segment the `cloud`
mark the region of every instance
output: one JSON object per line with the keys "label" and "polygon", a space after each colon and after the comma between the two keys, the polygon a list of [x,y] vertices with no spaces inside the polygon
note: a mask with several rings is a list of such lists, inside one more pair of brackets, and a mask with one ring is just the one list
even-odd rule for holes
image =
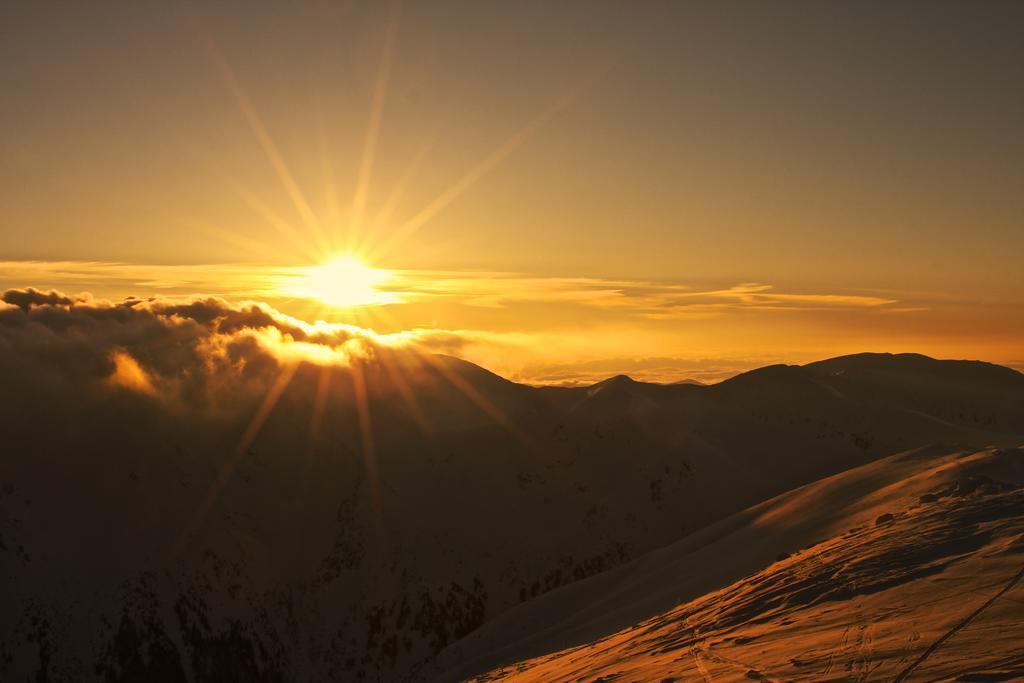
{"label": "cloud", "polygon": [[31,288],[23,290],[8,290],[3,297],[4,303],[14,306],[26,311],[34,306],[49,305],[61,305],[65,306],[73,304],[76,300],[54,290],[44,292]]}
{"label": "cloud", "polygon": [[294,269],[283,269],[257,264],[162,265],[99,261],[51,261],[25,260],[21,261],[0,261],[0,284],[5,286],[26,285],[53,287],[76,291],[85,287],[100,295],[118,297],[157,294],[168,296],[199,293],[220,294],[235,292],[246,298],[256,298],[271,289],[277,277]]}
{"label": "cloud", "polygon": [[[20,312],[25,321],[49,327],[52,334],[71,329],[82,344],[103,337],[103,353],[93,354],[90,367],[113,372],[112,350],[122,347],[150,377],[157,396],[185,394],[213,369],[227,378],[229,368],[242,372],[232,358],[250,356],[247,368],[304,360],[314,364],[345,365],[350,358],[400,348],[458,356],[509,377],[532,383],[587,382],[602,379],[597,372],[575,365],[604,359],[667,358],[760,358],[763,353],[791,363],[812,351],[818,357],[871,348],[922,350],[937,355],[973,354],[995,359],[1013,357],[1018,307],[951,301],[923,292],[799,290],[752,281],[710,287],[677,281],[541,276],[514,272],[393,270],[384,284],[405,304],[333,310],[316,301],[284,298],[274,284],[296,269],[256,265],[166,266],[93,262],[0,261],[0,284],[35,283],[48,289],[10,289],[0,307]],[[688,366],[668,363],[660,370],[644,369],[641,378],[664,382],[685,378]],[[168,369],[176,364],[191,367],[201,359],[208,365],[176,376]],[[609,372],[634,374],[631,363],[620,363]],[[72,342],[63,336],[44,347],[53,350]],[[708,376],[711,381],[732,372],[728,364]],[[122,337],[157,333],[151,343]],[[191,344],[166,340],[196,334]],[[154,283],[175,283],[175,287],[153,289]],[[319,318],[337,322],[306,323]],[[93,294],[74,294],[88,288]]]}
{"label": "cloud", "polygon": [[375,425],[390,435],[407,428],[418,437],[426,429],[464,430],[494,424],[493,414],[505,414],[472,386],[474,381],[492,376],[458,360],[434,354],[466,353],[483,344],[494,350],[505,342],[486,333],[415,329],[386,334],[348,324],[299,321],[261,302],[231,303],[217,297],[106,300],[89,296],[19,287],[0,293],[0,449],[20,454],[18,462],[28,463],[60,453],[74,453],[74,466],[89,469],[91,459],[116,459],[129,470],[133,459],[168,444],[192,443],[217,473],[196,496],[200,503],[183,525],[183,538],[198,528],[251,448],[274,448],[298,456],[309,449],[358,452],[371,459]]}
{"label": "cloud", "polygon": [[149,395],[154,395],[156,390],[148,374],[130,354],[122,350],[116,350],[111,355],[111,359],[114,364],[114,371],[108,380],[113,384]]}
{"label": "cloud", "polygon": [[255,400],[285,367],[300,362],[310,365],[346,367],[404,353],[408,362],[425,352],[455,352],[471,341],[455,333],[420,329],[385,336],[353,325],[301,322],[260,303],[233,304],[215,297],[192,299],[128,299],[118,302],[29,288],[6,290],[0,297],[0,392],[7,394],[9,406],[43,392],[51,402],[58,396],[83,401],[126,391],[161,402],[163,407],[183,410],[228,408],[234,403]]}
{"label": "cloud", "polygon": [[425,354],[453,355],[473,361],[518,381],[534,384],[588,384],[625,372],[640,380],[671,382],[690,378],[710,383],[776,359],[739,360],[660,357],[625,358],[615,354],[642,342],[624,330],[599,337],[538,333],[418,328],[387,334],[347,324],[301,321],[260,302],[232,303],[216,297],[126,299],[114,302],[94,297],[25,288],[6,290],[0,297],[0,378],[10,399],[34,395],[44,388],[51,404],[56,396],[100,401],[128,393],[137,401],[152,401],[159,410],[223,413],[251,410],[280,375],[293,364],[347,368],[353,363],[367,364],[379,359],[408,368],[418,365]]}
{"label": "cloud", "polygon": [[[888,311],[913,312],[927,309],[919,304],[909,305],[892,296],[843,292],[802,292],[778,291],[772,284],[749,282],[714,288],[698,288],[686,283],[624,279],[546,276],[509,272],[480,271],[390,270],[378,285],[382,295],[379,303],[397,304],[441,302],[453,302],[473,308],[509,308],[526,303],[608,310],[619,314],[654,319],[717,317],[738,311]],[[304,268],[251,264],[188,266],[149,265],[108,262],[86,262],[0,261],[0,283],[44,283],[48,286],[72,288],[87,285],[104,296],[144,295],[179,296],[199,293],[276,302],[290,298],[289,287],[306,272]]]}
{"label": "cloud", "polygon": [[802,311],[887,309],[900,302],[895,298],[863,294],[778,292],[772,285],[763,283],[742,283],[724,288],[700,289],[683,283],[594,278],[540,277],[514,273],[415,271],[396,271],[392,285],[411,298],[444,298],[475,307],[505,308],[524,303],[565,304],[589,308],[612,309],[619,313],[654,319],[712,317],[740,310],[779,311]]}

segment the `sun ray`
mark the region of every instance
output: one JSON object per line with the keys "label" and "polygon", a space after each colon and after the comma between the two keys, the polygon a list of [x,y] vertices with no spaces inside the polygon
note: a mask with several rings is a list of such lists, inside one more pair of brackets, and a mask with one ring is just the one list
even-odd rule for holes
{"label": "sun ray", "polygon": [[226,84],[247,123],[260,145],[302,220],[314,235],[322,234],[319,220],[313,211],[300,188],[248,95],[242,87],[229,64],[211,40],[208,37],[205,41],[209,55]]}
{"label": "sun ray", "polygon": [[[299,256],[306,259],[315,260],[324,253],[324,245],[309,240],[288,221],[277,213],[241,182],[229,174],[203,151],[191,145],[186,140],[185,144],[196,161],[206,167],[207,171],[235,193],[256,213],[281,235],[289,240],[295,247]],[[265,243],[259,251],[265,254],[266,248]],[[233,241],[239,241],[245,238],[234,236]],[[222,229],[222,233],[229,232]]]}
{"label": "sun ray", "polygon": [[301,362],[294,362],[283,366],[274,382],[271,386],[228,460],[223,464],[197,509],[182,532],[175,547],[175,554],[179,554],[184,548],[191,536],[199,530],[223,490],[233,475],[235,470],[244,458],[276,404],[294,376]]}
{"label": "sun ray", "polygon": [[463,377],[449,367],[438,357],[429,353],[418,353],[419,357],[436,370],[484,413],[533,452],[538,452],[541,448],[531,437],[514,425],[503,412]]}
{"label": "sun ray", "polygon": [[364,469],[368,486],[368,499],[373,515],[378,540],[381,545],[381,556],[386,556],[388,543],[383,521],[383,504],[381,494],[381,485],[376,454],[370,405],[364,367],[360,361],[351,363],[350,372],[353,388],[353,395],[357,412]]}
{"label": "sun ray", "polygon": [[431,134],[417,150],[394,186],[375,217],[372,224],[374,228],[387,225],[408,188],[412,183],[435,144],[440,135],[440,127],[435,127]]}
{"label": "sun ray", "polygon": [[422,409],[416,396],[409,384],[401,364],[397,363],[392,356],[379,358],[380,363],[388,374],[389,378],[398,391],[403,401],[409,409],[413,420],[423,433],[430,434],[435,431]]}
{"label": "sun ray", "polygon": [[[384,328],[391,329],[400,329],[404,326],[394,315],[390,314],[385,306],[364,306],[351,309],[348,312],[354,323],[361,327],[376,330]],[[397,300],[401,300],[401,296],[397,294]]]}
{"label": "sun ray", "polygon": [[362,222],[369,191],[383,114],[383,110],[389,83],[394,50],[401,13],[401,5],[397,1],[392,3],[373,95],[371,103],[368,126],[365,138],[360,166],[352,203],[350,221],[349,250],[359,250],[362,245]]}
{"label": "sun ray", "polygon": [[320,369],[311,409],[308,439],[310,453],[319,438],[331,382],[332,365],[324,365]]}
{"label": "sun ray", "polygon": [[369,473],[376,475],[376,465],[374,455],[374,440],[372,426],[372,418],[370,409],[364,368],[360,362],[354,362],[350,369],[353,386],[353,394],[356,404],[362,450],[364,458],[367,462],[367,468]]}
{"label": "sun ray", "polygon": [[321,169],[323,176],[323,182],[324,202],[326,206],[325,217],[326,226],[321,239],[325,253],[330,253],[337,249],[340,242],[337,234],[340,229],[342,212],[337,192],[335,172],[329,152],[330,148],[330,138],[326,129],[322,116],[318,115],[317,119],[319,140]]}
{"label": "sun ray", "polygon": [[221,241],[238,251],[246,252],[250,256],[249,261],[258,261],[265,258],[266,250],[265,244],[259,241],[248,238],[237,232],[200,220],[188,217],[178,219],[183,225],[195,230],[200,234]]}
{"label": "sun ray", "polygon": [[311,245],[293,225],[274,211],[254,193],[250,191],[237,181],[225,177],[223,181],[230,186],[245,200],[247,204],[283,236],[291,240],[307,258],[314,259],[324,252],[326,243],[317,246]]}
{"label": "sun ray", "polygon": [[436,215],[455,201],[490,171],[520,147],[533,135],[559,113],[573,103],[582,92],[588,88],[595,78],[590,78],[565,92],[548,107],[516,132],[473,167],[457,181],[411,218],[398,227],[388,239],[369,252],[372,257],[377,258],[388,253],[399,243],[411,236]]}
{"label": "sun ray", "polygon": [[319,370],[317,381],[310,413],[310,418],[307,439],[306,456],[303,463],[301,479],[303,489],[308,488],[310,481],[310,477],[313,471],[313,463],[318,447],[322,442],[321,432],[328,399],[330,391],[331,380],[334,367],[330,365],[324,365]]}

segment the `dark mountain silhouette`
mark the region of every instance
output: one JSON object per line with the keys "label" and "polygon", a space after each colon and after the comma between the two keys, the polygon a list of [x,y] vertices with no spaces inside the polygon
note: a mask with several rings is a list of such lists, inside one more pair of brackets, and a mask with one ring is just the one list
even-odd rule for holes
{"label": "dark mountain silhouette", "polygon": [[300,365],[264,421],[252,421],[284,369],[253,356],[231,393],[212,384],[195,396],[202,409],[83,380],[76,400],[62,385],[15,373],[0,391],[5,456],[0,474],[0,560],[6,581],[0,596],[0,678],[129,680],[389,680],[430,677],[435,656],[523,603],[624,564],[795,487],[926,444],[940,442],[975,448],[1018,445],[1024,437],[1024,375],[996,366],[903,356],[850,356],[808,365],[765,367],[714,385],[657,385],[617,376],[589,387],[532,387],[516,384],[455,357],[380,353],[349,368]]}
{"label": "dark mountain silhouette", "polygon": [[572,681],[581,680],[920,680],[1015,681],[1024,676],[1024,662],[1019,653],[1019,612],[1024,580],[1024,449],[991,449],[972,453],[938,445],[890,456],[801,487],[729,517],[622,566],[549,593],[506,612],[443,652],[433,663],[430,678],[441,681],[472,680]]}

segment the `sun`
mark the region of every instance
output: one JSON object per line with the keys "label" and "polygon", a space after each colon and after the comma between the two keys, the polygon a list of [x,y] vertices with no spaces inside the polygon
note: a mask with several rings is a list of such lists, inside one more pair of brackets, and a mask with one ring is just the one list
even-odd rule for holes
{"label": "sun", "polygon": [[329,306],[340,308],[393,303],[398,301],[397,294],[384,290],[383,285],[393,276],[389,271],[370,267],[352,255],[333,256],[319,265],[302,268],[284,289],[287,294],[317,300]]}

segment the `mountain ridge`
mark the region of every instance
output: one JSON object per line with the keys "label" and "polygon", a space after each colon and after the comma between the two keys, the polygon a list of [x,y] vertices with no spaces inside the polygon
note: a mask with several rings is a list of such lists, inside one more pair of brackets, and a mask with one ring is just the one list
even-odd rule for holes
{"label": "mountain ridge", "polygon": [[[1024,394],[1015,375],[928,378],[924,390],[885,395],[888,379],[871,376],[858,383],[796,365],[762,369],[713,385],[663,385],[616,378],[584,388],[528,387],[451,356],[411,356],[383,350],[354,369],[299,366],[245,449],[236,450],[264,394],[243,394],[229,410],[216,413],[162,410],[154,397],[103,383],[81,394],[89,399],[71,405],[46,385],[0,387],[0,420],[12,457],[0,462],[2,520],[0,562],[16,587],[0,593],[0,674],[14,678],[102,668],[113,681],[137,676],[202,679],[217,670],[223,679],[389,680],[413,673],[441,651],[517,605],[618,566],[792,488],[933,441],[1013,445],[1024,436]],[[280,365],[250,363],[251,381],[273,386]],[[179,553],[173,553],[189,519],[195,519]],[[77,585],[67,583],[64,567],[75,566]],[[60,421],[50,422],[51,406],[60,406]]]}
{"label": "mountain ridge", "polygon": [[[1001,595],[984,593],[960,607],[957,590],[973,572],[989,572],[1012,589],[1020,575],[1024,535],[1024,447],[970,452],[936,444],[885,458],[789,491],[613,570],[554,591],[503,615],[440,655],[428,680],[591,680],[613,675],[642,680],[721,678],[728,680],[845,680],[851,670],[861,679],[865,671],[902,680]],[[960,639],[928,662],[931,680],[951,680],[956,673],[976,672],[971,680],[1015,680],[1024,673],[1024,659],[1001,656],[1014,651],[1013,598],[1005,600],[989,641]],[[891,639],[869,651],[851,651],[821,639],[815,631],[851,630],[850,620],[824,617],[828,612],[857,613],[862,632],[868,622]],[[900,629],[922,632],[908,644],[898,640]],[[863,566],[856,579],[842,576],[858,565]],[[900,535],[886,539],[895,523]],[[859,599],[872,606],[846,606]],[[755,649],[777,641],[775,650]],[[847,674],[830,673],[844,664]]]}
{"label": "mountain ridge", "polygon": [[802,364],[771,364],[742,372],[714,383],[705,383],[698,380],[688,379],[666,383],[638,380],[627,374],[616,374],[590,384],[562,387],[558,385],[538,385],[543,386],[557,386],[570,389],[599,387],[611,383],[627,382],[653,386],[673,386],[686,385],[707,387],[721,385],[735,380],[746,381],[748,377],[770,375],[786,376],[793,371],[786,369],[799,368],[818,374],[834,374],[851,369],[878,371],[906,371],[941,368],[955,369],[962,372],[983,372],[1006,379],[1024,381],[1024,372],[1008,366],[981,360],[959,359],[941,359],[917,353],[860,352],[831,357]]}

